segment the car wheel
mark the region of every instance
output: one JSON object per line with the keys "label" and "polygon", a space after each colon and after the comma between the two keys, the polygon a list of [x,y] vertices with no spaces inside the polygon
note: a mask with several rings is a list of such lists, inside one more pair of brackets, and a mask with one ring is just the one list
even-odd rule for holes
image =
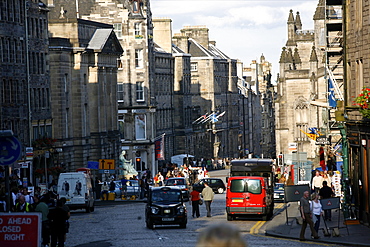
{"label": "car wheel", "polygon": [[186,228],[187,224],[185,223],[181,223],[180,226],[180,228]]}
{"label": "car wheel", "polygon": [[233,216],[231,214],[227,214],[227,219],[228,221],[232,221],[233,220]]}
{"label": "car wheel", "polygon": [[146,223],[146,227],[149,229],[153,229],[153,223],[150,221],[152,220],[148,220]]}
{"label": "car wheel", "polygon": [[224,191],[224,189],[220,187],[220,188],[217,189],[218,194],[222,194]]}

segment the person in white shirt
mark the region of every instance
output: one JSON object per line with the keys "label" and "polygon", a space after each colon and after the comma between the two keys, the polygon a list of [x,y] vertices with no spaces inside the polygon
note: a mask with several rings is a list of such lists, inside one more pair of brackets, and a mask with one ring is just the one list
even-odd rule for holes
{"label": "person in white shirt", "polygon": [[318,232],[320,224],[320,219],[323,214],[323,211],[322,206],[319,199],[319,195],[316,193],[312,193],[311,196],[312,202],[311,200],[311,205],[310,205],[312,210],[313,216],[312,218],[314,223],[314,228],[318,234]]}
{"label": "person in white shirt", "polygon": [[312,191],[316,192],[317,194],[318,192],[322,186],[322,183],[323,179],[318,170],[316,170],[316,175],[317,176],[313,177],[312,182]]}

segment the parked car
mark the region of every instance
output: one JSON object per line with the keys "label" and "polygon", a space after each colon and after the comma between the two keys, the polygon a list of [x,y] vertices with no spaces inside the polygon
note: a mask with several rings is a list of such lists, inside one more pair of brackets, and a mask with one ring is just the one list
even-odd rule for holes
{"label": "parked car", "polygon": [[183,200],[182,192],[180,188],[176,186],[165,186],[161,187],[150,187],[148,195],[147,203],[145,211],[145,216],[146,224],[147,228],[152,229],[154,225],[178,225],[182,228],[186,228],[187,222],[187,211],[184,199]]}
{"label": "parked car", "polygon": [[139,181],[137,180],[127,180],[126,185],[126,191],[124,191],[123,187],[123,185],[121,189],[122,195],[126,195],[124,196],[128,197],[136,196],[136,198],[139,197],[140,190],[139,185]]}
{"label": "parked car", "polygon": [[204,182],[207,182],[208,184],[212,189],[215,193],[222,194],[226,189],[224,182],[219,178],[206,178],[202,179],[193,184],[193,189],[199,192],[201,192],[204,188]]}
{"label": "parked car", "polygon": [[165,181],[165,186],[178,186],[181,190],[183,194],[183,197],[188,200],[189,198],[189,188],[187,180],[183,177],[177,177],[175,178],[170,178]]}
{"label": "parked car", "polygon": [[282,183],[276,183],[274,189],[274,200],[277,201],[284,201],[284,184]]}

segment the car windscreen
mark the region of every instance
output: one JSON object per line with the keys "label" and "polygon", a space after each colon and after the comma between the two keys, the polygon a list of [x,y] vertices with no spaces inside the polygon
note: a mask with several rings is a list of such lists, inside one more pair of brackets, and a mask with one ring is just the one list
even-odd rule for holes
{"label": "car windscreen", "polygon": [[179,179],[170,179],[166,181],[166,185],[168,186],[172,186],[185,185],[185,180]]}
{"label": "car windscreen", "polygon": [[275,191],[284,191],[284,184],[276,184],[274,188]]}
{"label": "car windscreen", "polygon": [[152,202],[181,202],[181,192],[177,190],[175,191],[171,191],[155,190],[153,191],[151,196]]}
{"label": "car windscreen", "polygon": [[261,184],[260,180],[254,179],[235,179],[231,181],[230,190],[232,192],[237,193],[241,193],[248,192],[254,194],[261,194],[262,190],[261,189]]}

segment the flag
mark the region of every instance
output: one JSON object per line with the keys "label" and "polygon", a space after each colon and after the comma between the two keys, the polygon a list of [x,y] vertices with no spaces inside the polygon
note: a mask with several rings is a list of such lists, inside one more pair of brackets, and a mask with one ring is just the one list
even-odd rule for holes
{"label": "flag", "polygon": [[225,111],[221,113],[217,116],[217,118],[222,117],[225,113]]}
{"label": "flag", "polygon": [[194,124],[198,122],[199,121],[204,120],[207,116],[208,112],[206,113],[203,115],[202,115],[198,118],[191,123]]}
{"label": "flag", "polygon": [[300,130],[300,131],[307,135],[310,139],[312,139],[316,141],[316,138],[320,135],[313,133],[308,133],[304,131],[301,129]]}
{"label": "flag", "polygon": [[329,75],[328,84],[328,102],[330,107],[335,108],[336,108],[337,104],[335,97],[335,95],[334,90],[335,90],[333,81],[331,77]]}
{"label": "flag", "polygon": [[211,121],[214,123],[218,121],[218,118],[215,113],[212,113],[210,117]]}

